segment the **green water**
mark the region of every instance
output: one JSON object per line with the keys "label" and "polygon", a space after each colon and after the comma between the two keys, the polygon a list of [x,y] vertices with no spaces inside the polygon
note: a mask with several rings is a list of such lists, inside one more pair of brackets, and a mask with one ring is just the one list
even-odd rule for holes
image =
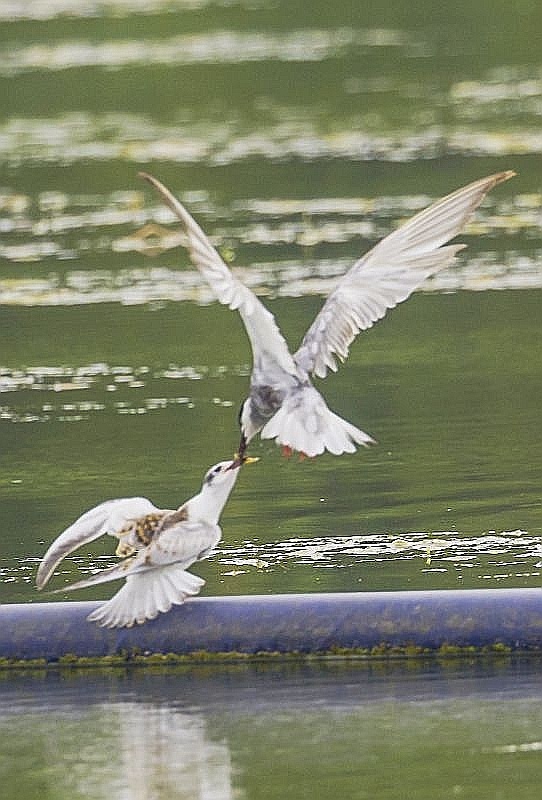
{"label": "green water", "polygon": [[[177,192],[268,306],[295,347],[339,275],[367,248],[428,202],[488,173],[513,168],[519,176],[491,193],[462,239],[469,245],[459,261],[354,343],[347,364],[319,385],[332,408],[378,439],[378,447],[351,456],[285,461],[272,443],[253,443],[261,463],[244,470],[222,517],[224,538],[216,553],[193,570],[206,579],[205,594],[540,586],[542,567],[542,500],[540,484],[542,133],[542,6],[529,0],[448,4],[387,2],[378,4],[164,0],[20,0],[0,4],[0,602],[35,602],[34,573],[47,544],[81,512],[106,498],[142,495],[167,508],[196,493],[206,467],[232,454],[238,440],[236,412],[247,388],[251,357],[239,316],[216,304],[183,255],[171,217],[136,176],[141,168],[155,173]],[[0,782],[5,798],[329,798],[498,798],[539,796],[540,727],[538,667],[508,662],[460,669],[367,667],[334,671],[229,670],[203,673],[30,676],[7,678],[0,690]],[[65,560],[54,580],[55,587],[111,563],[112,544],[99,542]],[[104,586],[76,597],[109,597],[113,589]]]}
{"label": "green water", "polygon": [[[0,378],[0,596],[3,601],[36,601],[33,574],[46,545],[82,511],[106,498],[141,494],[168,508],[194,494],[208,465],[231,455],[237,443],[236,412],[247,388],[250,354],[239,317],[216,304],[183,253],[171,218],[136,176],[141,167],[155,172],[179,193],[243,276],[264,298],[295,347],[336,280],[364,250],[429,201],[488,172],[512,168],[520,175],[491,194],[463,238],[470,246],[456,267],[440,275],[353,345],[348,363],[321,385],[331,407],[377,438],[377,448],[338,459],[327,455],[311,463],[284,462],[272,443],[253,444],[262,462],[244,472],[223,516],[224,539],[215,556],[199,566],[208,594],[539,585],[542,559],[539,398],[541,389],[539,319],[542,279],[540,263],[542,70],[537,37],[542,11],[526,1],[511,9],[485,2],[444,9],[391,2],[378,9],[336,4],[170,2],[28,2],[0,5]],[[110,562],[111,547],[105,541],[66,560],[55,586]],[[90,595],[108,597],[111,588],[101,587]]]}
{"label": "green water", "polygon": [[0,773],[4,798],[128,798],[212,800],[235,798],[328,798],[332,792],[354,800],[364,798],[438,800],[457,797],[508,798],[513,787],[514,795],[524,800],[539,797],[541,712],[539,700],[540,678],[538,662],[456,666],[453,661],[423,665],[291,666],[196,668],[147,673],[33,674],[11,678],[0,685],[0,730],[4,743],[0,757]]}

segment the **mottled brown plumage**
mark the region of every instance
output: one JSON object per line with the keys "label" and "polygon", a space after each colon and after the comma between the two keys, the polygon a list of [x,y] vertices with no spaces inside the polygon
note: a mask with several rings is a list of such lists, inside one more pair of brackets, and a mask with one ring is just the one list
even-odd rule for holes
{"label": "mottled brown plumage", "polygon": [[[126,557],[131,555],[142,547],[150,544],[154,536],[162,527],[164,519],[170,514],[165,510],[164,512],[151,513],[132,521],[117,533],[120,540],[119,544],[115,552],[118,557]],[[174,514],[177,512],[170,512]]]}

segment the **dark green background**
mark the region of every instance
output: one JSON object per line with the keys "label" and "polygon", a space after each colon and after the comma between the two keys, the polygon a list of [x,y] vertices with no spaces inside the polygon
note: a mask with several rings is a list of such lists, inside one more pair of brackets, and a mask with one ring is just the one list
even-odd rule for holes
{"label": "dark green background", "polygon": [[[331,407],[379,440],[378,447],[348,457],[284,462],[273,443],[253,443],[260,463],[243,471],[222,517],[224,538],[216,555],[193,570],[207,579],[206,594],[540,585],[542,539],[540,471],[541,301],[542,5],[530,0],[447,3],[245,2],[36,2],[0,5],[0,602],[36,602],[35,569],[49,542],[81,512],[108,497],[143,495],[168,508],[196,493],[206,467],[232,454],[238,440],[236,413],[247,388],[250,354],[240,319],[211,300],[177,247],[153,257],[138,251],[136,233],[148,222],[175,231],[171,218],[137,177],[138,169],[153,171],[175,190],[268,304],[293,347],[298,343],[332,283],[364,250],[425,204],[480,176],[510,168],[519,176],[493,192],[462,239],[470,245],[455,269],[414,296],[354,343],[348,363],[320,385]],[[211,670],[165,674],[11,676],[2,689],[2,793],[7,798],[114,797],[182,798],[241,798],[428,798],[539,798],[538,670],[503,661],[498,668],[480,662],[459,671],[443,663],[419,670],[373,665],[347,670]],[[66,560],[52,583],[56,588],[110,562],[115,543],[104,540]],[[109,597],[114,587],[103,586],[76,597]]]}
{"label": "dark green background", "polygon": [[[1,382],[0,454],[1,596],[4,601],[34,601],[33,574],[46,545],[79,514],[105,498],[141,494],[168,508],[196,492],[206,467],[232,454],[237,442],[236,413],[247,388],[250,353],[239,317],[204,296],[182,250],[174,248],[152,257],[135,249],[133,236],[148,221],[175,230],[170,218],[136,177],[139,168],[153,170],[184,198],[216,242],[262,293],[293,347],[298,343],[333,283],[320,281],[340,274],[372,243],[432,199],[489,172],[513,167],[520,176],[493,192],[464,238],[470,246],[446,282],[415,296],[355,342],[348,363],[321,385],[330,406],[379,440],[377,448],[337,459],[328,455],[310,463],[283,462],[273,444],[254,442],[262,462],[243,473],[223,515],[224,545],[212,560],[198,567],[210,593],[540,585],[540,468],[540,162],[541,69],[536,35],[542,13],[535,4],[462,4],[444,9],[393,2],[363,9],[354,4],[201,4],[185,7],[159,4],[147,13],[125,6],[75,5],[63,14],[53,4],[35,21],[30,3],[16,21],[5,12],[0,35],[0,224],[0,352]],[[106,541],[64,562],[62,581],[107,562],[113,543]],[[89,381],[86,389],[72,389],[76,374]],[[87,594],[108,597],[107,585]],[[120,384],[119,371],[133,378]]]}

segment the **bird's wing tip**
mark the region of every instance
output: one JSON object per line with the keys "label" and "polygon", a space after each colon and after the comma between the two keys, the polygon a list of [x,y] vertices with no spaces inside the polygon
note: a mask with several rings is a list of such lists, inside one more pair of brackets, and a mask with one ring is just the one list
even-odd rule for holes
{"label": "bird's wing tip", "polygon": [[508,170],[498,173],[493,176],[494,181],[494,185],[504,182],[516,176],[517,176],[517,172],[513,170]]}
{"label": "bird's wing tip", "polygon": [[138,171],[137,176],[142,179],[152,184],[156,184],[157,180],[154,176],[147,172],[143,171]]}

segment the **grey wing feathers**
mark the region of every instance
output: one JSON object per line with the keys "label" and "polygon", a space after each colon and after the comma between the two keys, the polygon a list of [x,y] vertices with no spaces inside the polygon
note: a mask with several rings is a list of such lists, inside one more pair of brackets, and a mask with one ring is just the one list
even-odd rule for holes
{"label": "grey wing feathers", "polygon": [[514,176],[515,172],[509,171],[496,174],[477,181],[452,193],[418,214],[380,242],[353,265],[330,295],[305,336],[294,358],[302,368],[320,377],[325,377],[328,369],[337,370],[337,357],[343,361],[348,354],[349,345],[360,331],[368,329],[390,309],[406,299],[428,277],[448,265],[463,245],[441,246],[459,233],[488,191],[498,184]]}
{"label": "grey wing feathers", "polygon": [[187,238],[187,247],[191,260],[204,277],[220,302],[233,310],[238,310],[245,325],[255,357],[264,352],[271,356],[289,373],[295,373],[295,365],[292,357],[271,313],[263,305],[252,291],[237,279],[215,249],[204,232],[178,199],[159,181],[150,174],[142,172],[139,174],[153,186],[166,204],[181,222]]}

